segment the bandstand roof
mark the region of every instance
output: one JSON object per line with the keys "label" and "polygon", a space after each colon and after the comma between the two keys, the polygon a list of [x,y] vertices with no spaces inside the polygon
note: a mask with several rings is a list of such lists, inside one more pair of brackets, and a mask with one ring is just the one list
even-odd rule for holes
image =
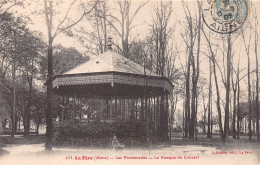
{"label": "bandstand roof", "polygon": [[121,55],[109,50],[87,62],[83,63],[76,67],[61,75],[54,76],[53,85],[55,91],[61,94],[75,94],[82,95],[111,96],[134,96],[139,95],[143,93],[145,88],[148,93],[153,94],[172,93],[173,87],[172,83],[165,77],[161,77],[154,73],[146,69],[145,72],[143,67],[136,63],[126,58]]}
{"label": "bandstand roof", "polygon": [[[63,74],[63,75],[74,74],[94,73],[105,72],[119,72],[124,73],[137,74],[144,75],[144,68],[138,64],[130,60],[115,52],[109,50],[105,52],[91,60],[84,63],[74,68]],[[146,75],[155,76],[159,76],[156,74],[146,70]]]}

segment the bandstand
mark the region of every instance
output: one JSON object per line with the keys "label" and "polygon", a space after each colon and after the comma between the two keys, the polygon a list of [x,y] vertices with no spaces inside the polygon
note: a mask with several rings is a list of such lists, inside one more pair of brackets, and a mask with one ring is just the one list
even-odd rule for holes
{"label": "bandstand", "polygon": [[[172,92],[174,87],[172,83],[165,77],[161,77],[130,60],[111,50],[108,50],[102,54],[76,67],[61,75],[55,75],[53,82],[54,91],[60,98],[60,123],[70,119],[70,124],[77,125],[76,123],[84,123],[86,132],[91,128],[95,127],[95,130],[103,132],[101,138],[110,137],[115,135],[122,139],[127,139],[125,143],[132,141],[147,141],[167,141],[169,136],[168,134],[169,118],[169,110],[168,99]],[[98,129],[99,125],[102,129]]]}

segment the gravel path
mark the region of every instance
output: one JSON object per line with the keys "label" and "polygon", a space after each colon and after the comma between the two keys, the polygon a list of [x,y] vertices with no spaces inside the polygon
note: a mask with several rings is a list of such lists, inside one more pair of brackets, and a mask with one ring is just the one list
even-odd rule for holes
{"label": "gravel path", "polygon": [[[15,145],[9,145],[2,148],[10,153],[0,158],[0,164],[259,164],[260,162],[258,154],[251,150],[240,149],[226,150],[220,150],[215,147],[205,147],[197,145],[177,146],[165,147],[150,149],[133,149],[127,148],[120,150],[114,150],[107,148],[53,148],[53,152],[45,152],[44,144],[19,144]],[[248,155],[244,153],[248,151]]]}

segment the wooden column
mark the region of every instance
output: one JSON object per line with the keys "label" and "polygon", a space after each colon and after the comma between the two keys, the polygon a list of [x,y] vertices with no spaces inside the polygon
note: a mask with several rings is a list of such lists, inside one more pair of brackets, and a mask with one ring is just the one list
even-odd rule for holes
{"label": "wooden column", "polygon": [[62,97],[62,110],[61,108],[62,112],[61,110],[61,115],[62,127],[64,124],[64,116],[65,104],[65,100],[63,95]]}
{"label": "wooden column", "polygon": [[137,121],[138,111],[138,96],[137,99],[135,101],[135,106],[136,110],[135,108],[136,112],[135,111],[136,115],[135,117]]}
{"label": "wooden column", "polygon": [[114,115],[116,119],[117,116],[117,97],[115,97],[115,114]]}
{"label": "wooden column", "polygon": [[153,104],[154,109],[153,110],[153,120],[155,123],[156,110],[156,99],[154,95],[153,98],[154,101]]}
{"label": "wooden column", "polygon": [[75,103],[76,95],[74,95],[73,102],[73,110],[72,115],[73,113],[72,118],[73,122],[73,126],[74,128],[74,124],[75,114]]}
{"label": "wooden column", "polygon": [[120,105],[119,103],[120,108],[120,112],[119,113],[121,118],[122,114],[122,99],[120,99],[119,101]]}
{"label": "wooden column", "polygon": [[129,97],[127,97],[127,121],[130,117],[130,110],[129,105],[130,107],[129,102]]}
{"label": "wooden column", "polygon": [[75,109],[76,111],[75,106],[76,95],[74,93],[73,102],[73,110],[72,115],[73,113],[72,117],[73,123],[73,127],[72,140],[72,149],[74,146],[74,132],[75,120],[74,122],[75,116]]}
{"label": "wooden column", "polygon": [[154,105],[153,103],[154,107],[153,119],[154,125],[154,129],[156,129],[156,96],[153,97],[154,101]]}
{"label": "wooden column", "polygon": [[106,108],[107,118],[109,118],[109,100],[107,96],[106,101]]}
{"label": "wooden column", "polygon": [[144,118],[144,110],[143,97],[139,98],[141,99],[141,110],[140,119],[143,120]]}
{"label": "wooden column", "polygon": [[[168,125],[165,125],[165,134],[166,138],[165,136],[166,140],[169,140],[168,131],[169,133],[169,107],[168,96],[169,96],[167,92],[166,97],[166,109],[165,116],[166,114],[165,119],[165,123]],[[171,138],[171,135],[170,136]]]}
{"label": "wooden column", "polygon": [[160,125],[160,121],[159,123],[160,119],[160,112],[161,114],[160,109],[160,96],[157,96],[157,108],[156,119],[156,123],[157,131],[159,134]]}
{"label": "wooden column", "polygon": [[78,100],[77,112],[77,116],[79,116],[81,121],[80,108],[80,98],[78,96],[77,100]]}
{"label": "wooden column", "polygon": [[148,103],[146,102],[147,106],[146,108],[147,122],[148,140],[149,148],[150,146],[150,142],[151,142],[150,138],[151,134],[150,136],[151,130],[150,125],[151,121],[151,117],[150,102],[150,98],[148,98],[150,97],[146,98],[146,101],[148,100]]}

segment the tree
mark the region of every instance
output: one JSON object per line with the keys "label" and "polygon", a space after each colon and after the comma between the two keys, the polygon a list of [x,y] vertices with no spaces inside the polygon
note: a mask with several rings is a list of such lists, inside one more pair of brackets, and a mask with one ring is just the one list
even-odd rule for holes
{"label": "tree", "polygon": [[[197,34],[197,54],[196,59],[193,54],[192,57],[191,61],[192,71],[192,91],[191,110],[191,117],[190,134],[190,138],[194,138],[194,136],[196,128],[197,117],[196,106],[197,90],[197,86],[199,78],[200,69],[199,68],[200,60],[199,55],[200,57],[200,44],[201,34],[200,36],[201,30],[202,21],[201,18],[202,14],[202,10],[200,2],[198,1],[199,16],[196,24],[197,30],[196,28]],[[196,64],[195,62],[196,60]]]}
{"label": "tree", "polygon": [[240,112],[241,114],[240,107],[240,81],[239,79],[240,75],[240,71],[238,66],[237,75],[237,81],[238,79],[237,84],[237,137],[236,135],[237,139],[240,139],[240,121],[243,119],[239,116],[241,115]]}
{"label": "tree", "polygon": [[232,56],[231,51],[232,53],[231,44],[231,33],[228,33],[227,38],[227,53],[226,68],[227,66],[226,73],[225,90],[226,90],[225,103],[225,111],[224,128],[224,142],[228,139],[229,127],[229,117],[230,99],[230,86],[231,68],[231,60]]}
{"label": "tree", "polygon": [[19,6],[23,5],[24,2],[21,0],[1,0],[0,3],[0,18],[7,13],[9,13],[9,12],[13,7],[17,6],[21,5]]}
{"label": "tree", "polygon": [[191,120],[190,97],[190,78],[191,62],[193,54],[194,42],[194,31],[193,20],[190,13],[187,2],[182,1],[183,8],[185,13],[185,15],[188,25],[186,29],[185,36],[187,33],[188,37],[186,41],[183,34],[182,33],[182,37],[186,45],[188,54],[187,61],[187,63],[186,77],[185,90],[186,88],[185,99],[185,137],[188,137],[191,129]]}
{"label": "tree", "polygon": [[[212,138],[211,135],[212,134],[211,129],[212,111],[211,109],[212,105],[211,107],[212,101],[212,64],[211,60],[213,59],[209,58],[209,68],[210,72],[209,79],[209,87],[208,102],[208,121],[207,138]],[[214,52],[211,52],[211,56],[213,57],[212,53]]]}
{"label": "tree", "polygon": [[109,30],[110,22],[112,23],[112,21],[108,21],[109,9],[108,5],[108,1],[99,1],[93,11],[93,13],[90,13],[86,18],[82,20],[82,24],[83,22],[90,23],[90,27],[80,27],[79,29],[75,28],[74,28],[72,32],[69,32],[69,34],[66,34],[72,37],[76,37],[79,42],[85,47],[86,47],[87,53],[97,55],[101,54],[107,50],[107,45],[109,33]]}
{"label": "tree", "polygon": [[216,104],[218,115],[218,120],[220,136],[221,141],[224,143],[224,134],[222,120],[221,110],[220,99],[220,93],[218,81],[217,76],[216,64],[217,65],[216,57],[215,57],[216,55],[213,50],[213,44],[210,40],[208,36],[206,34],[204,29],[202,27],[202,31],[206,40],[208,44],[210,53],[209,58],[211,59],[213,67],[214,79],[216,92],[217,96],[216,100]]}
{"label": "tree", "polygon": [[[106,51],[107,49],[107,41],[108,37],[107,30],[108,30],[107,28],[108,26],[106,16],[107,18],[107,2],[105,1],[101,1],[103,2],[98,3],[95,9],[94,18],[95,19],[94,24],[96,29],[95,30],[97,34],[96,33],[97,44],[98,54],[100,54]],[[100,17],[101,16],[103,17]]]}
{"label": "tree", "polygon": [[247,44],[246,42],[244,33],[244,29],[242,27],[241,30],[241,34],[243,41],[244,46],[245,48],[248,61],[247,71],[248,71],[247,75],[248,81],[248,96],[249,112],[248,123],[249,135],[248,133],[250,142],[252,139],[252,130],[251,126],[252,114],[251,116],[252,111],[252,107],[251,92],[251,75],[250,58],[250,53],[251,37],[251,27],[248,29],[250,29],[249,34],[249,40]]}
{"label": "tree", "polygon": [[30,114],[32,113],[31,106],[32,102],[33,88],[34,79],[36,78],[39,73],[38,71],[40,60],[43,59],[43,54],[46,46],[45,45],[41,39],[36,36],[33,35],[33,33],[29,32],[28,33],[24,35],[25,42],[20,44],[25,44],[27,51],[23,54],[25,55],[23,59],[20,64],[20,71],[21,71],[28,86],[27,104],[25,113],[26,115],[24,122],[26,122],[25,127],[25,136],[28,136],[30,131],[30,124],[31,118]]}
{"label": "tree", "polygon": [[116,10],[119,11],[119,14],[114,14],[116,15],[111,14],[107,14],[99,15],[99,17],[105,19],[111,27],[116,33],[120,38],[120,44],[114,44],[122,55],[129,59],[130,56],[130,45],[132,44],[129,39],[132,29],[138,25],[133,25],[133,22],[141,8],[145,6],[148,2],[148,1],[143,2],[139,5],[138,5],[136,9],[133,10],[132,5],[132,1],[130,0],[122,0],[120,1],[116,1],[115,4],[117,6]]}
{"label": "tree", "polygon": [[9,110],[10,109],[8,103],[9,96],[11,92],[10,91],[8,87],[7,89],[7,86],[3,84],[3,82],[1,78],[0,79],[0,133],[3,133],[5,126],[5,121],[7,117],[8,119],[8,114],[10,113]]}
{"label": "tree", "polygon": [[258,18],[256,12],[256,8],[254,8],[254,12],[253,14],[255,26],[254,24],[254,32],[255,36],[254,43],[255,53],[256,69],[256,96],[255,100],[256,106],[255,105],[256,121],[256,132],[258,144],[260,142],[259,125],[259,74],[258,57],[258,47],[257,49],[258,41]]}
{"label": "tree", "polygon": [[[74,4],[78,1],[76,0],[75,0],[69,4],[69,6],[63,18],[58,24],[56,28],[54,30],[54,21],[53,19],[54,15],[54,11],[55,5],[52,0],[44,0],[44,10],[45,18],[48,34],[48,50],[47,54],[48,64],[48,71],[46,85],[47,83],[47,101],[46,120],[47,124],[46,137],[46,148],[47,152],[52,150],[53,125],[52,121],[52,117],[53,89],[53,85],[52,81],[53,77],[53,42],[58,35],[63,32],[66,31],[79,23],[84,17],[85,16],[91,13],[95,7],[98,1],[96,1],[94,5],[92,4],[86,4],[91,7],[91,9],[86,9],[86,5],[81,2],[79,6],[83,9],[83,13],[79,18],[74,21],[69,19],[69,13]],[[69,23],[66,21],[70,21]]]}
{"label": "tree", "polygon": [[[1,15],[1,28],[0,49],[3,56],[1,59],[1,79],[4,85],[8,79],[8,78],[10,70],[12,74],[12,81],[11,85],[12,89],[12,106],[11,104],[12,110],[11,114],[12,126],[12,137],[13,139],[16,129],[16,120],[17,116],[16,109],[16,74],[18,70],[21,73],[27,73],[27,78],[29,85],[29,89],[32,89],[32,82],[33,74],[31,74],[35,72],[34,62],[32,62],[32,67],[30,67],[31,61],[35,59],[42,48],[43,43],[40,38],[36,34],[32,32],[26,27],[27,21],[26,21],[20,17],[16,17],[10,13],[6,12]],[[26,114],[29,115],[26,117],[27,125],[29,125],[30,101],[30,96]],[[31,75],[29,79],[29,71]],[[27,129],[25,132],[29,132]]]}
{"label": "tree", "polygon": [[[176,69],[175,71],[173,67],[175,59],[171,57],[173,46],[171,46],[170,41],[171,36],[175,28],[175,27],[170,25],[170,23],[173,11],[172,10],[172,2],[163,2],[162,0],[154,7],[153,12],[153,22],[150,27],[151,27],[151,35],[152,35],[149,41],[152,46],[152,52],[151,57],[154,62],[155,60],[155,69],[154,69],[159,76],[167,77],[172,80],[174,79]],[[164,108],[163,105],[165,98],[164,96],[161,97],[160,118],[161,129],[160,132],[165,141],[168,133],[164,130],[168,130],[167,113]],[[166,100],[168,99],[167,97]]]}
{"label": "tree", "polygon": [[[195,17],[192,16],[187,2],[182,1],[182,3],[185,15],[185,18],[187,22],[186,33],[181,35],[187,47],[188,55],[187,61],[186,86],[186,93],[185,114],[186,121],[185,128],[185,136],[187,137],[189,132],[189,138],[194,138],[196,127],[196,120],[197,115],[196,110],[197,86],[200,71],[199,67],[200,59],[199,61],[200,51],[200,42],[201,36],[200,34],[202,22],[201,19],[201,4],[198,0],[197,2],[198,10],[199,11],[198,18],[196,14]],[[195,58],[195,43],[197,39],[197,54]],[[191,99],[190,98],[190,77],[192,78],[191,81],[192,85],[191,94]],[[192,69],[192,73],[190,73],[191,71],[190,70]],[[191,103],[190,105],[190,99]]]}
{"label": "tree", "polygon": [[46,123],[45,122],[45,117],[46,109],[45,104],[44,102],[46,101],[46,97],[44,92],[38,91],[33,94],[33,99],[34,113],[33,120],[36,125],[37,125],[36,130],[37,136],[39,133],[39,128],[40,124]]}
{"label": "tree", "polygon": [[[89,60],[89,59],[87,56],[83,55],[78,51],[74,48],[70,47],[71,48],[66,48],[59,44],[60,45],[57,45],[53,46],[53,74],[55,75],[59,75],[63,74],[71,69],[72,69],[78,65],[85,62]],[[44,59],[40,61],[40,69],[41,75],[44,77],[41,79],[45,79],[47,75],[47,66],[48,68],[47,60],[46,58],[42,58]]]}
{"label": "tree", "polygon": [[[23,53],[29,50],[25,48],[27,44],[23,44],[21,42],[25,40],[23,38],[27,35],[29,31],[27,27],[26,26],[26,21],[24,20],[20,17],[15,17],[13,14],[5,12],[7,13],[1,15],[0,20],[0,29],[1,27],[0,32],[1,37],[0,38],[0,51],[2,55],[1,60],[0,72],[3,82],[5,82],[6,75],[7,75],[13,62],[14,62],[16,58],[17,60],[21,60],[23,58],[19,58],[20,53],[25,54]],[[26,34],[25,36],[23,35]]]}
{"label": "tree", "polygon": [[[233,139],[236,139],[237,138],[236,127],[236,117],[238,121],[238,109],[236,101],[237,99],[237,89],[239,80],[239,76],[238,74],[239,72],[240,58],[237,65],[237,71],[235,71],[234,66],[233,60],[232,63],[232,70],[231,74],[232,80],[233,98],[233,114],[232,125],[232,129]],[[234,83],[234,77],[233,73],[235,72],[236,77],[236,81]],[[237,127],[237,131],[239,131],[238,129]]]}

